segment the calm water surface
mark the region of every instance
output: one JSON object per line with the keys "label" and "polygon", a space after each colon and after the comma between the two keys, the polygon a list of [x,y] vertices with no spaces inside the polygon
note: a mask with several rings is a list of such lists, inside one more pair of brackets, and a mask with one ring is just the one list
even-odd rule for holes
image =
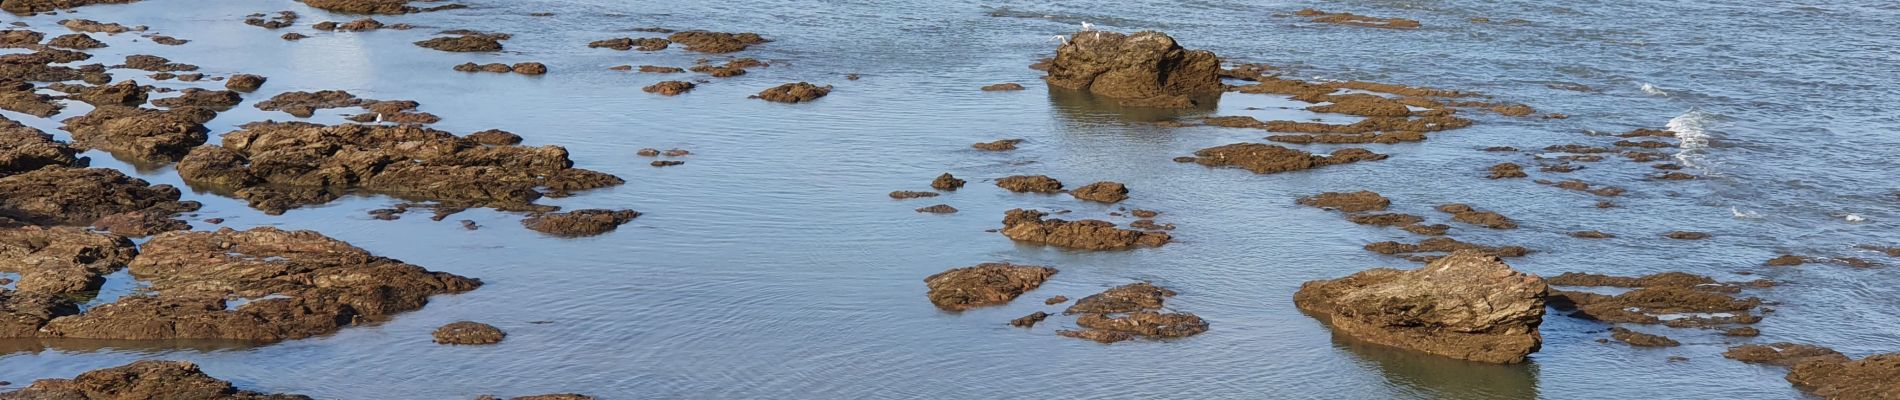
{"label": "calm water surface", "polygon": [[[314,229],[385,256],[486,281],[487,285],[378,325],[256,348],[220,343],[0,342],[0,378],[16,385],[144,359],[186,359],[245,388],[335,398],[442,398],[572,392],[622,398],[1799,398],[1776,370],[1724,360],[1719,352],[1739,342],[1797,341],[1827,345],[1857,357],[1900,349],[1900,279],[1893,268],[1855,269],[1830,264],[1767,270],[1761,262],[1783,252],[1829,257],[1860,257],[1900,267],[1900,261],[1855,246],[1900,244],[1895,154],[1900,154],[1900,82],[1895,2],[1855,0],[1803,7],[1740,1],[1349,1],[1310,3],[1209,0],[1138,2],[867,1],[469,1],[472,9],[378,19],[416,24],[419,30],[358,33],[310,33],[312,22],[347,19],[285,0],[152,0],[21,19],[50,34],[65,17],[144,25],[193,43],[166,48],[129,35],[108,36],[93,62],[114,63],[126,54],[160,54],[214,74],[253,73],[271,77],[264,89],[209,124],[217,134],[249,121],[290,118],[249,106],[281,91],[344,89],[369,99],[414,99],[445,119],[434,127],[461,133],[497,128],[570,149],[578,166],[620,175],[628,184],[547,203],[570,208],[629,207],[648,214],[609,235],[559,240],[519,228],[520,215],[479,209],[458,215],[484,225],[478,232],[412,215],[399,221],[374,221],[364,213],[397,200],[362,196],[270,217],[210,193],[186,194],[228,225]],[[1477,365],[1355,343],[1295,310],[1290,297],[1301,282],[1407,263],[1360,250],[1367,242],[1418,239],[1400,231],[1353,225],[1331,212],[1296,206],[1292,199],[1317,192],[1371,189],[1393,198],[1396,210],[1445,221],[1434,205],[1460,201],[1510,215],[1524,228],[1500,232],[1455,225],[1453,236],[1473,242],[1527,245],[1539,251],[1512,266],[1548,276],[1569,270],[1631,275],[1680,269],[1734,281],[1766,276],[1786,284],[1753,293],[1775,303],[1757,339],[1724,338],[1713,331],[1658,329],[1684,346],[1650,350],[1598,343],[1608,326],[1559,316],[1546,318],[1544,349],[1522,366]],[[1480,124],[1417,143],[1371,146],[1391,159],[1270,176],[1169,162],[1200,148],[1261,139],[1263,131],[1204,127],[1169,129],[1142,123],[1162,116],[1117,111],[1085,97],[1049,92],[1028,65],[1053,51],[1052,35],[1072,33],[1083,20],[1120,32],[1154,28],[1233,60],[1286,65],[1300,78],[1362,79],[1479,91],[1571,119],[1516,119],[1471,112]],[[1073,210],[1069,217],[1110,219],[1116,207],[1000,191],[987,180],[1014,174],[1047,174],[1074,185],[1113,179],[1134,190],[1123,206],[1162,210],[1179,241],[1162,248],[1123,252],[1075,252],[1016,244],[994,233],[1004,210],[1021,207]],[[1482,180],[1482,168],[1528,155],[1478,152],[1481,147],[1609,143],[1598,133],[1668,125],[1693,136],[1678,155],[1707,180],[1656,183],[1648,165],[1612,159],[1568,176],[1631,189],[1613,209],[1596,209],[1596,197],[1515,180]],[[1077,297],[1142,279],[1180,291],[1168,306],[1209,319],[1211,331],[1185,340],[1105,345],[1055,336],[1074,322],[1061,316],[1027,331],[1005,324],[1057,294]],[[638,90],[667,76],[608,71],[620,64],[688,66],[699,54],[620,52],[584,46],[647,26],[758,32],[776,41],[743,53],[775,64],[669,99]],[[923,276],[987,261],[1045,264],[1062,272],[1014,304],[957,313],[939,312],[924,299]],[[453,27],[513,33],[504,54],[434,52],[408,44]],[[1402,31],[1311,24],[1275,15],[1308,7],[1423,20],[1424,30]],[[430,343],[431,329],[463,318],[488,322],[510,333],[500,346],[450,347]],[[1213,114],[1292,119],[1315,117],[1276,97],[1230,95]],[[744,97],[792,80],[837,85],[831,96],[811,104],[781,106]],[[973,180],[968,188],[933,199],[893,202],[885,192],[923,189],[943,171]],[[454,73],[448,67],[465,62],[547,62],[547,76]],[[632,154],[641,147],[691,149],[688,165],[658,170]],[[271,31],[241,24],[244,14],[281,10],[304,14],[295,28]],[[978,153],[969,143],[1015,137],[1028,139],[1015,153]],[[5,114],[65,138],[54,121],[89,111],[76,102],[53,121]],[[1661,241],[1672,230],[1712,231],[1711,241]],[[136,170],[146,180],[183,186],[174,170]],[[985,93],[975,88],[998,82],[1023,82],[1027,92]],[[1618,239],[1581,241],[1565,233],[1592,228],[1616,234]],[[940,202],[963,210],[953,215],[917,214],[911,210]],[[138,286],[123,273],[109,285],[108,296]],[[325,110],[314,121],[336,124],[344,110]],[[134,169],[95,152],[94,165]],[[298,43],[276,39],[291,30],[314,36]]]}

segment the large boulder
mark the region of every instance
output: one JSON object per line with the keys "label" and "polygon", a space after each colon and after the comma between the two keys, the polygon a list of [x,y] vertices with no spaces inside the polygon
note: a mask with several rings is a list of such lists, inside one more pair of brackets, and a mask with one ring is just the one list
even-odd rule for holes
{"label": "large boulder", "polygon": [[47,379],[36,381],[25,389],[0,395],[0,400],[59,399],[191,399],[214,400],[276,400],[311,399],[306,396],[286,394],[268,394],[237,389],[230,382],[214,378],[204,373],[193,363],[181,361],[154,361],[148,360],[117,367],[85,372],[72,379]]}
{"label": "large boulder", "polygon": [[1365,341],[1459,359],[1493,363],[1518,363],[1540,348],[1541,336],[1538,329],[1545,311],[1546,282],[1538,276],[1514,270],[1498,258],[1474,251],[1459,251],[1416,270],[1407,271],[1384,268],[1368,270],[1339,279],[1306,282],[1295,295],[1296,306],[1330,322],[1333,329]]}
{"label": "large boulder", "polygon": [[1089,92],[1106,97],[1125,99],[1125,104],[1177,107],[1193,106],[1192,98],[1218,95],[1223,90],[1219,78],[1220,62],[1215,54],[1208,51],[1183,49],[1172,37],[1160,32],[1147,31],[1126,35],[1114,32],[1087,31],[1075,33],[1073,38],[1059,47],[1045,78],[1050,85]]}

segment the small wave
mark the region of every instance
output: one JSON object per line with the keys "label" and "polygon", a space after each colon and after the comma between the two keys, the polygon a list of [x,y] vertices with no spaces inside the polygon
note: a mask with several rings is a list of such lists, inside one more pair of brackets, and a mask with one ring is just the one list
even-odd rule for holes
{"label": "small wave", "polygon": [[1658,88],[1648,83],[1643,83],[1640,88],[1644,93],[1657,96],[1669,96],[1669,93]]}
{"label": "small wave", "polygon": [[1736,219],[1758,219],[1763,217],[1760,213],[1753,211],[1744,211],[1732,206],[1731,211],[1732,216]]}
{"label": "small wave", "polygon": [[1866,218],[1857,214],[1851,213],[1845,213],[1840,215],[1839,215],[1844,221],[1851,223],[1858,223],[1865,222]]}
{"label": "small wave", "polygon": [[1674,156],[1681,164],[1702,170],[1706,173],[1714,173],[1709,171],[1705,162],[1707,157],[1706,152],[1714,136],[1709,127],[1715,116],[1709,113],[1694,109],[1671,119],[1666,124],[1666,128],[1674,133],[1680,143],[1679,150]]}

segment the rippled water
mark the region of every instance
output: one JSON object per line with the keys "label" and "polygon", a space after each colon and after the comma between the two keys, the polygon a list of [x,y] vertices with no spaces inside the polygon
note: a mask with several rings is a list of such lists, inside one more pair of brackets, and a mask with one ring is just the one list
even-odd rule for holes
{"label": "rippled water", "polygon": [[[1150,2],[813,1],[672,2],[472,0],[470,9],[378,19],[423,26],[411,31],[318,34],[297,43],[240,22],[246,13],[294,10],[305,15],[294,31],[323,20],[348,20],[283,0],[150,0],[23,19],[42,31],[64,33],[52,22],[72,16],[147,26],[193,43],[164,48],[125,34],[106,38],[98,63],[145,52],[203,66],[213,76],[242,72],[270,76],[265,89],[209,124],[214,132],[286,114],[258,112],[249,103],[289,90],[345,89],[367,98],[417,100],[451,132],[510,129],[534,145],[563,144],[581,167],[615,173],[630,183],[548,203],[567,207],[629,207],[648,213],[615,233],[586,239],[553,239],[517,227],[520,215],[478,209],[459,215],[484,225],[478,232],[421,217],[377,222],[364,213],[397,201],[363,196],[271,217],[208,193],[186,194],[228,225],[311,229],[419,266],[483,279],[486,285],[382,324],[257,348],[224,343],[0,342],[0,379],[22,383],[145,359],[186,359],[245,388],[329,398],[468,398],[479,394],[590,393],[609,398],[1216,398],[1793,398],[1782,371],[1721,359],[1725,347],[1749,341],[1795,341],[1828,345],[1856,357],[1900,350],[1899,261],[1855,246],[1900,244],[1896,170],[1900,62],[1899,5],[1869,0],[1800,6],[1734,1],[1348,1],[1319,4],[1209,0]],[[1444,220],[1431,206],[1459,201],[1512,216],[1524,228],[1502,232],[1455,226],[1453,236],[1474,242],[1524,244],[1539,251],[1512,266],[1546,275],[1572,270],[1628,275],[1681,269],[1732,281],[1767,276],[1786,284],[1754,293],[1774,303],[1757,339],[1724,338],[1711,331],[1669,330],[1684,346],[1658,350],[1597,343],[1608,326],[1554,315],[1544,324],[1545,347],[1523,366],[1478,365],[1354,343],[1294,309],[1290,297],[1301,282],[1408,263],[1360,250],[1366,242],[1415,239],[1400,231],[1353,225],[1333,213],[1294,205],[1293,199],[1319,191],[1371,189],[1393,198],[1396,210]],[[1027,64],[1052,52],[1051,36],[1070,33],[1084,20],[1112,30],[1158,29],[1231,60],[1289,66],[1296,76],[1372,80],[1479,91],[1571,119],[1513,119],[1478,113],[1479,125],[1408,144],[1370,146],[1391,159],[1267,177],[1168,161],[1200,148],[1261,139],[1263,131],[1204,127],[1168,129],[1141,122],[1165,117],[1107,108],[1086,97],[1048,91]],[[1114,179],[1134,190],[1125,206],[1163,210],[1179,242],[1158,249],[1092,253],[1019,245],[992,233],[1005,209],[1027,207],[1074,210],[1073,217],[1104,218],[1116,207],[1000,191],[982,180],[1024,173],[1049,175],[1073,184]],[[1677,156],[1708,178],[1689,182],[1651,182],[1649,166],[1611,159],[1569,177],[1630,188],[1616,209],[1596,209],[1596,197],[1513,180],[1483,180],[1482,168],[1524,155],[1479,152],[1481,147],[1610,142],[1598,134],[1665,126],[1695,133]],[[1006,325],[1053,295],[1080,296],[1143,279],[1180,291],[1168,305],[1209,319],[1210,332],[1182,340],[1105,345],[1054,336],[1074,322],[1059,317],[1028,331]],[[620,64],[689,65],[699,54],[588,49],[584,44],[648,26],[758,32],[776,41],[743,53],[775,64],[671,99],[641,93],[639,88],[666,77],[606,70]],[[941,313],[924,299],[922,278],[945,269],[999,260],[1055,266],[1063,272],[1013,305]],[[514,33],[503,55],[453,55],[408,44],[450,27]],[[1313,24],[1274,15],[1308,7],[1423,20],[1424,30],[1400,31]],[[500,346],[453,347],[430,344],[430,329],[462,318],[488,322],[510,332]],[[810,104],[781,106],[744,97],[791,80],[837,85],[831,96]],[[1311,118],[1282,98],[1229,95],[1215,114]],[[1888,268],[1856,269],[1831,264],[1767,270],[1761,261],[1782,253],[1874,259]],[[942,171],[974,180],[969,188],[934,199],[894,202],[887,191],[922,189]],[[448,67],[464,62],[548,62],[550,75],[461,74]],[[643,147],[691,149],[688,165],[657,169],[631,154]],[[971,151],[970,142],[1027,138],[1022,150],[1001,154]],[[1711,241],[1662,241],[1671,230],[1712,231]],[[974,88],[997,82],[1023,82],[1029,91],[987,94]],[[173,170],[137,170],[143,179],[183,186]],[[1617,240],[1578,240],[1565,233],[1592,228],[1618,234]],[[947,217],[911,211],[941,201],[963,210]],[[55,121],[5,114],[63,137]],[[134,291],[137,284],[117,275],[109,290]],[[96,152],[94,165],[132,168]],[[89,111],[75,102],[58,119]],[[315,120],[341,122],[334,109]]]}

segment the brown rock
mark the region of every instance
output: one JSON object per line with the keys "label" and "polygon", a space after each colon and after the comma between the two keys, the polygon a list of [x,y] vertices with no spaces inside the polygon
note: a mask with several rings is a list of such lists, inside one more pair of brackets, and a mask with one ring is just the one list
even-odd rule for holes
{"label": "brown rock", "polygon": [[1874,355],[1858,360],[1844,362],[1812,361],[1796,364],[1786,378],[1789,382],[1822,398],[1831,400],[1866,399],[1887,399],[1900,398],[1900,352]]}
{"label": "brown rock", "polygon": [[1077,199],[1108,203],[1116,203],[1121,201],[1127,199],[1128,190],[1122,183],[1106,182],[1098,182],[1074,189],[1069,193]]}
{"label": "brown rock", "polygon": [[476,206],[540,212],[546,208],[530,204],[544,195],[558,195],[621,184],[622,180],[611,175],[573,167],[565,149],[557,146],[529,147],[513,145],[487,145],[446,132],[413,125],[324,125],[296,122],[264,122],[247,124],[223,136],[224,145],[195,147],[178,165],[179,174],[189,183],[219,191],[228,191],[270,214],[305,205],[325,203],[337,197],[337,190],[350,188],[423,200],[454,201]]}
{"label": "brown rock", "polygon": [[468,134],[465,138],[479,144],[493,146],[507,146],[520,144],[523,140],[520,136],[510,132],[496,129],[491,129]]}
{"label": "brown rock", "polygon": [[1003,139],[990,142],[973,144],[972,147],[979,150],[990,151],[1011,151],[1016,149],[1018,144],[1025,141],[1022,139]]}
{"label": "brown rock", "polygon": [[1674,231],[1664,234],[1664,237],[1679,240],[1698,240],[1707,239],[1713,235],[1703,232],[1679,231]]}
{"label": "brown rock", "polygon": [[691,82],[679,81],[663,81],[643,88],[644,92],[672,96],[685,93],[690,91],[697,86]]}
{"label": "brown rock", "polygon": [[1453,220],[1459,222],[1482,226],[1493,229],[1517,229],[1517,224],[1508,218],[1496,212],[1475,210],[1468,205],[1455,203],[1438,206],[1439,211],[1453,214]]}
{"label": "brown rock", "polygon": [[528,75],[542,75],[547,73],[548,69],[546,65],[538,62],[523,62],[512,65],[512,71],[519,74]]}
{"label": "brown rock", "polygon": [[1416,234],[1431,236],[1442,236],[1448,233],[1450,226],[1443,224],[1415,224],[1402,227],[1401,229]]}
{"label": "brown rock", "polygon": [[1513,270],[1498,258],[1471,251],[1460,251],[1415,270],[1373,269],[1335,280],[1306,282],[1295,296],[1296,306],[1329,321],[1335,330],[1366,341],[1448,357],[1490,363],[1519,363],[1542,346],[1538,329],[1544,313],[1546,284],[1540,277]]}
{"label": "brown rock", "polygon": [[409,5],[410,0],[304,0],[305,4],[311,7],[335,12],[353,14],[402,14],[465,8],[465,5],[455,4],[450,4],[425,8],[421,8]]}
{"label": "brown rock", "polygon": [[433,332],[434,342],[440,344],[463,345],[479,345],[499,343],[505,338],[506,333],[491,325],[470,321],[460,321],[441,326]]}
{"label": "brown rock", "polygon": [[1018,193],[1058,193],[1062,191],[1063,184],[1058,180],[1042,175],[1018,175],[1001,178],[997,180],[996,185],[1001,188]]}
{"label": "brown rock", "polygon": [[111,215],[132,212],[166,215],[195,210],[200,206],[195,202],[179,202],[181,191],[168,185],[151,185],[145,181],[127,176],[117,170],[101,168],[48,167],[28,172],[0,177],[0,221],[14,220],[34,225],[90,226],[97,220]]}
{"label": "brown rock", "polygon": [[51,135],[0,115],[0,178],[51,166],[75,166],[80,162],[76,156],[79,150],[57,141]]}
{"label": "brown rock", "polygon": [[1615,235],[1599,231],[1592,230],[1590,231],[1579,231],[1570,233],[1570,236],[1578,238],[1593,239],[1604,239],[1615,238]]}
{"label": "brown rock", "polygon": [[197,66],[188,64],[176,63],[166,58],[152,55],[130,55],[125,58],[125,63],[116,67],[121,68],[125,68],[142,70],[154,72],[180,72],[195,71],[199,69]]}
{"label": "brown rock", "polygon": [[808,102],[827,95],[831,92],[832,87],[828,85],[821,87],[805,82],[790,83],[767,89],[752,97],[754,98],[775,102],[788,103],[795,103]]}
{"label": "brown rock", "polygon": [[1678,341],[1669,338],[1665,336],[1649,334],[1630,330],[1620,327],[1613,327],[1611,331],[1613,339],[1627,343],[1633,346],[1642,347],[1673,347],[1681,345]]}
{"label": "brown rock", "polygon": [[1175,296],[1176,292],[1144,282],[1137,282],[1108,289],[1100,293],[1084,297],[1063,312],[1066,314],[1103,314],[1126,313],[1141,311],[1159,310],[1163,305],[1166,298]]}
{"label": "brown rock", "polygon": [[532,230],[563,237],[579,237],[600,235],[614,230],[620,225],[630,222],[642,214],[631,210],[584,209],[566,212],[540,214],[523,220],[523,225]]}
{"label": "brown rock", "polygon": [[1369,251],[1389,255],[1407,255],[1423,253],[1450,253],[1462,250],[1471,250],[1499,257],[1521,257],[1531,253],[1528,249],[1518,246],[1488,246],[1464,242],[1449,238],[1438,237],[1424,240],[1416,244],[1412,244],[1388,241],[1369,244],[1363,247]]}
{"label": "brown rock", "polygon": [[931,184],[932,188],[945,191],[954,191],[964,186],[967,181],[959,179],[948,173],[944,173],[933,180]]}
{"label": "brown rock", "polygon": [[[1205,332],[1208,328],[1208,323],[1196,315],[1185,313],[1158,313],[1151,311],[1135,311],[1118,317],[1101,314],[1087,314],[1077,318],[1077,325],[1091,330],[1122,333],[1132,336],[1156,339],[1187,337]],[[1091,336],[1104,337],[1100,334]]]}
{"label": "brown rock", "polygon": [[915,211],[921,213],[944,214],[949,214],[958,212],[959,210],[947,204],[940,204],[916,209]]}
{"label": "brown rock", "polygon": [[1334,13],[1309,8],[1298,11],[1295,15],[1310,18],[1311,22],[1359,26],[1392,29],[1416,29],[1422,26],[1417,20],[1398,18],[1387,18],[1367,16],[1348,13]]}
{"label": "brown rock", "polygon": [[1015,319],[1010,322],[1011,326],[1026,328],[1030,328],[1047,318],[1049,314],[1039,311],[1028,315]]}
{"label": "brown rock", "polygon": [[1367,191],[1359,191],[1357,192],[1328,192],[1302,198],[1297,201],[1298,204],[1326,209],[1352,213],[1359,212],[1385,210],[1390,204],[1390,200],[1375,192]]}
{"label": "brown rock", "polygon": [[1000,83],[982,87],[981,91],[1020,91],[1025,89],[1022,85],[1014,83]]}
{"label": "brown rock", "polygon": [[1817,346],[1781,342],[1764,345],[1750,344],[1732,347],[1723,353],[1724,357],[1751,364],[1765,364],[1790,367],[1812,361],[1828,363],[1843,363],[1849,361],[1848,357],[1834,350]]}
{"label": "brown rock", "polygon": [[1765,265],[1772,266],[1796,266],[1801,265],[1807,262],[1807,258],[1794,255],[1782,255],[1767,261]]}
{"label": "brown rock", "polygon": [[[479,281],[424,269],[382,257],[310,231],[284,231],[266,227],[240,232],[227,228],[214,232],[170,232],[158,235],[140,247],[140,256],[129,264],[132,275],[149,283],[152,295],[136,295],[90,309],[83,314],[52,319],[41,331],[43,336],[96,339],[143,340],[228,339],[266,343],[331,333],[347,325],[386,319],[397,313],[421,308],[432,295],[465,292],[479,286]],[[240,304],[227,303],[233,299],[249,299]]]}
{"label": "brown rock", "polygon": [[1424,221],[1423,217],[1408,214],[1392,213],[1377,213],[1373,214],[1358,214],[1348,215],[1347,219],[1351,222],[1362,225],[1385,226],[1412,226]]}
{"label": "brown rock", "polygon": [[907,191],[894,191],[889,194],[889,196],[894,199],[907,199],[920,198],[935,197],[940,194],[933,192]]}
{"label": "brown rock", "polygon": [[680,73],[685,72],[685,69],[675,67],[671,67],[647,65],[643,65],[638,68],[639,72],[646,73]]}
{"label": "brown rock", "polygon": [[298,91],[281,93],[268,100],[254,104],[257,109],[269,111],[283,111],[299,118],[308,118],[314,115],[315,110],[320,109],[355,107],[360,106],[368,102],[347,92],[338,90],[324,90],[315,92],[308,92]]}
{"label": "brown rock", "polygon": [[1066,296],[1057,295],[1059,296],[1053,296],[1049,298],[1044,301],[1045,305],[1053,305],[1063,303],[1069,300]]}
{"label": "brown rock", "polygon": [[243,97],[234,91],[226,90],[208,90],[196,88],[185,88],[179,96],[151,101],[153,105],[167,108],[198,107],[218,111],[228,110],[243,101]]}
{"label": "brown rock", "polygon": [[19,274],[14,290],[23,294],[44,295],[74,295],[98,289],[104,282],[104,276],[122,269],[137,253],[131,241],[116,235],[88,232],[82,229],[62,227],[52,228],[28,226],[16,228],[0,228],[0,272]]}
{"label": "brown rock", "polygon": [[1279,146],[1255,143],[1238,143],[1229,145],[1205,149],[1196,152],[1193,162],[1212,167],[1231,167],[1243,169],[1259,174],[1267,174],[1303,170],[1324,166],[1386,159],[1386,155],[1373,153],[1364,149],[1350,148],[1337,150],[1329,156],[1312,154]]}
{"label": "brown rock", "polygon": [[[1570,316],[1612,323],[1664,324],[1672,326],[1689,327],[1736,323],[1755,323],[1761,318],[1746,312],[1760,304],[1760,299],[1751,297],[1740,299],[1725,294],[1694,287],[1672,286],[1654,286],[1640,288],[1612,296],[1592,293],[1552,290],[1550,294],[1552,305],[1558,310],[1573,311]],[[1681,313],[1727,313],[1732,315],[1719,317],[1685,317],[1664,321],[1659,316]]]}
{"label": "brown rock", "polygon": [[83,33],[75,33],[56,37],[46,43],[48,46],[79,50],[93,49],[107,47],[105,43],[99,41]]}
{"label": "brown rock", "polygon": [[1760,335],[1760,331],[1756,328],[1748,327],[1738,327],[1725,330],[1722,334],[1725,336],[1738,337],[1755,337]]}
{"label": "brown rock", "polygon": [[714,32],[699,30],[691,30],[674,33],[668,36],[668,40],[685,46],[690,51],[709,53],[730,53],[744,50],[752,45],[768,42],[769,41],[754,33],[734,33]]}
{"label": "brown rock", "polygon": [[1059,47],[1045,79],[1050,85],[1088,92],[1110,98],[1138,100],[1138,104],[1153,105],[1192,106],[1191,98],[1215,95],[1223,89],[1219,79],[1220,61],[1212,52],[1185,49],[1164,33],[1148,31],[1128,35],[1112,32],[1090,31],[1074,33],[1073,38]]}
{"label": "brown rock", "polygon": [[1112,223],[1096,220],[1067,221],[1060,219],[1042,219],[1047,213],[1031,210],[1013,209],[1007,212],[1002,233],[1012,240],[1086,250],[1117,250],[1138,247],[1158,247],[1164,245],[1172,239],[1168,234],[1160,232],[1146,232],[1116,228]]}
{"label": "brown rock", "polygon": [[951,311],[960,311],[978,307],[1006,304],[1026,292],[1035,289],[1058,271],[1053,268],[1005,263],[984,263],[976,266],[951,269],[928,277],[924,280],[928,288],[927,298],[940,309]]}
{"label": "brown rock", "polygon": [[1500,163],[1490,168],[1490,179],[1523,178],[1528,176],[1523,170],[1522,166],[1512,163]]}
{"label": "brown rock", "polygon": [[0,394],[0,400],[61,399],[192,399],[215,400],[310,400],[306,396],[286,394],[268,394],[236,389],[230,382],[217,379],[205,374],[194,364],[182,361],[161,361],[147,360],[116,367],[85,372],[72,379],[43,379],[15,392]]}
{"label": "brown rock", "polygon": [[450,52],[497,52],[503,50],[503,46],[499,41],[508,39],[508,35],[475,33],[456,36],[446,36],[415,42],[415,44],[421,47]]}

